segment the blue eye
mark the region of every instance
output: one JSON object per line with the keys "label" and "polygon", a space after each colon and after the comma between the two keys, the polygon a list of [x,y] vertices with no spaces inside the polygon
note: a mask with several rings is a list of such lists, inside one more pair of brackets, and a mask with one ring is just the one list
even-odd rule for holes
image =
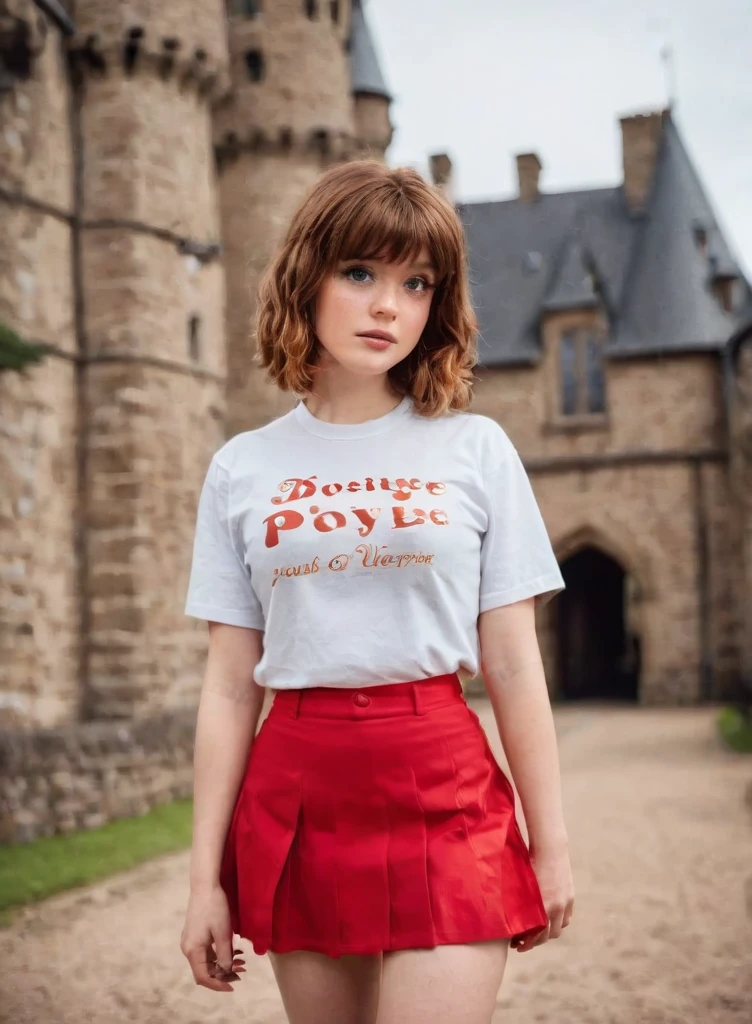
{"label": "blue eye", "polygon": [[[353,267],[344,271],[344,276],[352,280],[356,283],[363,283],[370,275],[370,271],[363,267]],[[362,277],[354,277],[351,275],[365,275]]]}

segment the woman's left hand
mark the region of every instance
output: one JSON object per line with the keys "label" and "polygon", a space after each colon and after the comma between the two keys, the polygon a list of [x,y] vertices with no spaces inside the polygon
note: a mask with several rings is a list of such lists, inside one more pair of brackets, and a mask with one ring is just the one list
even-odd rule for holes
{"label": "woman's left hand", "polygon": [[549,921],[545,928],[517,936],[512,940],[512,946],[520,952],[525,952],[545,943],[550,939],[559,938],[564,928],[568,927],[572,916],[574,903],[574,888],[568,846],[564,845],[555,847],[536,850],[531,849],[531,862],[536,875]]}

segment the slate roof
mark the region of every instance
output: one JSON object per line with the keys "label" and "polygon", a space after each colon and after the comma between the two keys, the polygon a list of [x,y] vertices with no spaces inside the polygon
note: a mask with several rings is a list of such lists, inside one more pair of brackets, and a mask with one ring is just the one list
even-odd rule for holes
{"label": "slate roof", "polygon": [[363,9],[363,0],[353,0],[350,46],[351,87],[354,94],[368,94],[381,96],[391,101],[392,97],[387,87],[376,52],[373,40]]}
{"label": "slate roof", "polygon": [[[607,350],[612,357],[722,348],[752,308],[752,291],[732,255],[672,118],[668,115],[662,133],[652,190],[644,216],[629,213],[622,187],[542,195],[535,203],[509,201],[461,204],[457,207],[467,232],[473,296],[481,327],[480,358],[485,366],[535,362],[541,355],[539,323],[544,312],[604,304],[612,327]],[[739,276],[735,311],[725,313],[709,286],[713,273]],[[707,249],[703,254],[695,239],[695,224],[706,231]]]}

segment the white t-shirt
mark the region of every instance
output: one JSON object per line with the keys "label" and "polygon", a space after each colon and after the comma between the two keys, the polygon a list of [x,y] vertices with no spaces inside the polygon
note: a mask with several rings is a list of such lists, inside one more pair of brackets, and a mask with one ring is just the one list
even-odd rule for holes
{"label": "white t-shirt", "polygon": [[478,617],[480,612],[534,596],[544,601],[565,586],[521,459],[503,429],[490,418],[472,413],[448,413],[435,420],[419,415],[408,396],[391,413],[360,424],[332,424],[315,418],[303,403],[264,427],[235,435],[213,456],[200,497],[186,610],[190,616],[264,631],[263,656],[254,673],[257,684],[274,689],[321,686],[360,688],[462,671],[475,675],[479,669]]}

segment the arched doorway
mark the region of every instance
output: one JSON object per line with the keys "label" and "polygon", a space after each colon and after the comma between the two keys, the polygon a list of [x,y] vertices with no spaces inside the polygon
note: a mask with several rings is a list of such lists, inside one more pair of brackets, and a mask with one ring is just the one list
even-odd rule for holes
{"label": "arched doorway", "polygon": [[560,567],[567,587],[557,600],[557,635],[558,697],[564,700],[594,700],[637,701],[639,688],[640,655],[638,638],[627,629],[627,575],[619,563],[596,548],[588,546],[566,559]]}

